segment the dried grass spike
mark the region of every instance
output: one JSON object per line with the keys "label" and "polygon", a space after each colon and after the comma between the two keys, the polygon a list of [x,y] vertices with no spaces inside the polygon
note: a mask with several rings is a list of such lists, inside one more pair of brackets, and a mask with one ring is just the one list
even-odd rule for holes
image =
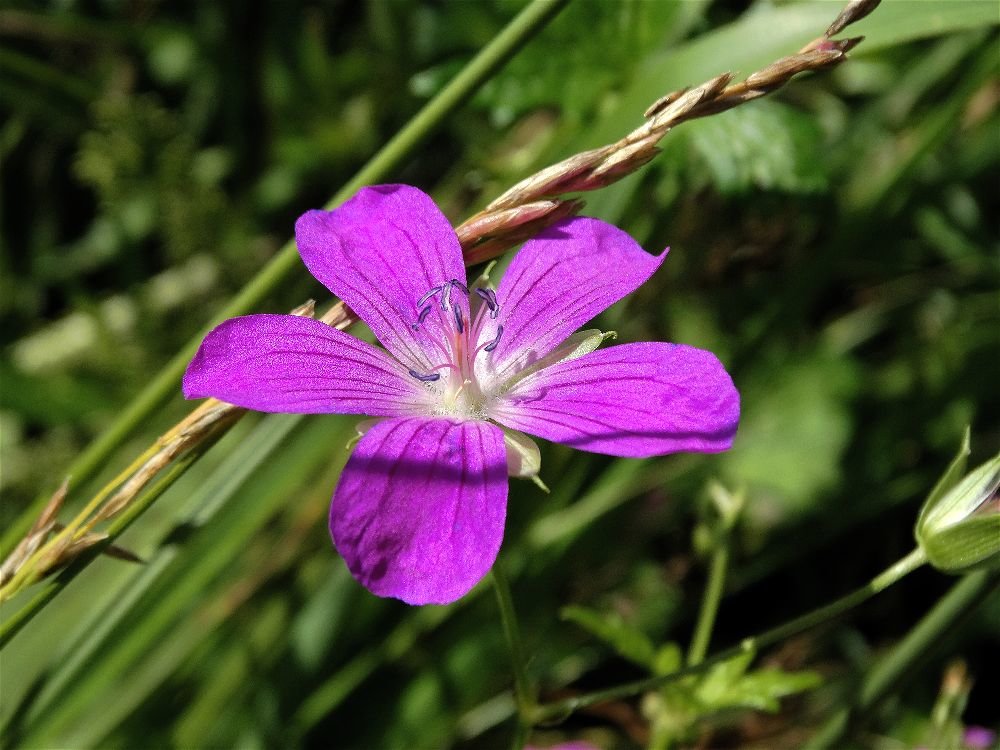
{"label": "dried grass spike", "polygon": [[854,23],[868,15],[880,4],[881,0],[851,0],[825,32],[825,36],[829,38],[837,34],[849,25]]}
{"label": "dried grass spike", "polygon": [[657,100],[646,109],[643,115],[647,119],[659,113],[663,109],[674,102],[678,98],[690,90],[690,87],[686,87],[680,90],[672,92],[665,95]]}

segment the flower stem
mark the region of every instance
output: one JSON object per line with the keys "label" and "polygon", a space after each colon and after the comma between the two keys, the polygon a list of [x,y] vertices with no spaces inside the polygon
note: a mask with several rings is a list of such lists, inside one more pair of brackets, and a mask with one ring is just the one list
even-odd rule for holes
{"label": "flower stem", "polygon": [[525,654],[518,621],[507,577],[502,564],[498,558],[492,569],[492,580],[496,594],[505,635],[511,654],[515,693],[518,710],[518,725],[513,744],[514,750],[518,750],[523,746],[532,723],[531,718],[536,710],[536,702],[534,692],[527,674]]}
{"label": "flower stem", "polygon": [[687,666],[695,666],[703,661],[707,652],[716,617],[723,593],[730,555],[730,542],[731,536],[727,528],[717,540],[711,561],[708,581],[702,600],[697,623],[687,658]]}
{"label": "flower stem", "polygon": [[887,694],[945,634],[952,632],[961,619],[973,612],[977,604],[992,592],[1000,589],[1000,571],[980,571],[965,576],[951,588],[904,638],[864,676],[855,703],[831,716],[807,746],[807,750],[820,750],[842,746],[842,738],[857,718]]}
{"label": "flower stem", "polygon": [[597,703],[631,696],[652,690],[689,675],[699,673],[711,666],[745,652],[755,652],[830,620],[850,610],[894,584],[927,562],[923,551],[918,548],[876,576],[863,586],[837,600],[753,637],[746,638],[738,645],[723,651],[695,665],[689,665],[672,673],[623,684],[612,688],[584,694],[568,699],[535,707],[531,717],[534,723],[563,719],[575,710]]}
{"label": "flower stem", "polygon": [[[534,0],[488,44],[392,139],[326,204],[328,209],[340,204],[364,185],[383,180],[482,85],[553,18],[570,0]],[[223,319],[242,315],[254,309],[301,266],[294,240],[290,240],[271,259],[214,318],[206,328],[201,330],[162,368],[156,376],[122,411],[114,423],[82,452],[65,473],[70,477],[74,487],[80,487],[106,466],[109,458],[135,430],[146,423],[150,415],[176,394],[184,371],[211,325]],[[38,516],[49,497],[43,494],[6,528],[0,541],[0,551],[4,555],[12,549]]]}

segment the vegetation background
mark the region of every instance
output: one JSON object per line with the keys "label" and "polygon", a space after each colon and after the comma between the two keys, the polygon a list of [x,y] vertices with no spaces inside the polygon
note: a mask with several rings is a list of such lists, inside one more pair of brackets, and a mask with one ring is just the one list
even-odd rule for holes
{"label": "vegetation background", "polygon": [[[711,479],[747,492],[713,646],[723,647],[848,592],[911,550],[916,511],[972,424],[973,466],[1000,449],[1000,283],[997,7],[993,0],[889,0],[849,32],[869,37],[839,69],[797,80],[774,96],[678,128],[662,141],[663,153],[635,176],[588,196],[585,213],[617,223],[649,249],[673,248],[657,278],[599,321],[623,340],[670,340],[712,349],[726,363],[743,395],[744,415],[735,449],[723,455],[621,461],[543,445],[544,494],[530,482],[512,483],[505,550],[533,675],[548,698],[608,686],[646,673],[581,625],[588,612],[620,633],[641,631],[656,644],[688,641],[705,584],[706,486]],[[4,528],[38,495],[56,489],[71,461],[289,238],[297,215],[322,204],[526,4],[521,0],[426,2],[8,0],[0,9],[0,159],[2,163],[2,253],[0,257],[0,418]],[[415,608],[373,597],[351,579],[330,544],[324,516],[356,418],[249,416],[182,477],[119,541],[144,559],[141,566],[103,557],[84,572],[3,650],[1,718],[9,747],[505,748],[511,732],[510,663],[493,596],[481,587],[452,607]],[[456,223],[538,167],[632,131],[656,97],[727,70],[746,74],[819,36],[841,7],[833,2],[575,0],[386,179],[430,191]],[[764,653],[764,664],[819,674],[818,687],[777,704],[750,700],[702,711],[674,740],[702,747],[795,748],[857,688],[860,673],[904,636],[955,580],[929,569],[919,571],[848,617]],[[1000,602],[995,594],[952,631],[854,734],[858,745],[891,749],[929,743],[943,675],[958,658],[967,665],[965,724],[998,726]],[[649,701],[625,700],[583,711],[533,737],[537,744],[583,735],[608,750],[647,743]],[[73,508],[190,409],[178,392],[68,504]],[[259,310],[280,312],[328,295],[301,267]]]}

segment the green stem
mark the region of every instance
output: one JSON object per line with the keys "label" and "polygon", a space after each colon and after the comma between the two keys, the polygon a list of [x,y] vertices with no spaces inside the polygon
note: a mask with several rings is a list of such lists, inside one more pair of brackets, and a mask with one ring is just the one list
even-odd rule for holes
{"label": "green stem", "polygon": [[527,738],[527,733],[531,725],[530,718],[536,710],[536,702],[534,692],[527,674],[525,654],[517,617],[507,577],[499,558],[492,568],[492,580],[496,594],[505,635],[510,648],[516,700],[518,708],[518,727],[513,744],[514,750],[520,750]]}
{"label": "green stem", "polygon": [[980,602],[993,591],[1000,589],[1000,571],[980,571],[966,576],[953,586],[903,639],[864,676],[855,704],[842,710],[832,716],[806,746],[808,750],[823,750],[844,745],[841,740],[856,719],[891,691],[946,634],[953,631],[962,619],[972,613]]}
{"label": "green stem", "polygon": [[697,622],[687,658],[687,666],[696,666],[703,661],[707,652],[723,592],[729,563],[731,535],[727,527],[717,539],[711,562],[708,581],[701,605]]}
{"label": "green stem", "polygon": [[[528,41],[537,34],[570,0],[534,0],[485,47],[392,139],[325,205],[328,210],[344,201],[361,187],[382,180],[415,151],[417,147]],[[301,265],[294,241],[289,241],[207,326],[196,334],[159,372],[122,412],[109,429],[87,447],[67,470],[73,486],[79,487],[105,466],[110,456],[139,427],[146,423],[152,413],[176,394],[185,368],[196,352],[205,333],[219,321],[251,312]],[[8,554],[38,516],[48,499],[48,494],[40,497],[9,525],[0,542],[0,557]]]}
{"label": "green stem", "polygon": [[837,600],[756,636],[744,639],[740,644],[717,654],[696,665],[690,665],[671,673],[628,683],[604,690],[583,694],[563,701],[537,706],[531,716],[533,723],[561,720],[577,709],[597,703],[628,697],[659,688],[663,685],[693,674],[701,673],[711,666],[746,652],[758,652],[764,648],[839,616],[879,593],[900,580],[927,561],[923,551],[918,548],[876,576],[865,585]]}

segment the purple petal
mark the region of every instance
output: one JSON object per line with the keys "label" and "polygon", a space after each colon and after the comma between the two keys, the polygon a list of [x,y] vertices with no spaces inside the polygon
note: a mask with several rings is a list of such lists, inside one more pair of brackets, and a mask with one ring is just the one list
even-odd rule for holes
{"label": "purple petal", "polygon": [[441,418],[392,419],[374,425],[361,439],[342,474],[331,505],[330,528],[334,543],[353,575],[375,595],[398,598],[410,604],[451,603],[465,594],[488,572],[496,558],[503,536],[507,496],[506,454],[502,430],[485,422],[466,422]]}
{"label": "purple petal", "polygon": [[526,433],[585,450],[619,456],[644,457],[681,451],[716,452],[731,448],[739,418],[739,396],[728,374],[713,353],[688,346],[663,343],[632,343],[607,348],[539,370],[514,386],[489,413],[499,423]]}
{"label": "purple petal", "polygon": [[426,412],[428,392],[417,384],[400,364],[376,347],[313,319],[288,315],[259,314],[230,319],[219,325],[206,336],[183,378],[183,391],[186,399],[212,397],[243,407],[265,412],[365,414],[377,416],[400,416]]}
{"label": "purple petal", "polygon": [[[666,253],[656,256],[646,253],[628,234],[609,224],[593,218],[572,218],[553,225],[525,244],[513,259],[497,290],[503,334],[491,357],[499,381],[542,357],[588,321],[639,287],[658,268]],[[485,326],[478,343],[482,344],[495,336],[493,326]]]}
{"label": "purple petal", "polygon": [[[313,275],[360,316],[367,323],[381,343],[409,368],[425,372],[441,361],[434,353],[433,341],[441,338],[430,328],[437,322],[437,315],[414,330],[422,308],[416,304],[431,288],[454,279],[464,284],[466,279],[461,247],[451,225],[429,196],[415,188],[403,185],[384,185],[361,189],[355,196],[333,211],[312,210],[301,216],[296,223],[296,241],[303,261]],[[468,319],[467,301],[460,292],[454,295],[464,305],[463,312]]]}

